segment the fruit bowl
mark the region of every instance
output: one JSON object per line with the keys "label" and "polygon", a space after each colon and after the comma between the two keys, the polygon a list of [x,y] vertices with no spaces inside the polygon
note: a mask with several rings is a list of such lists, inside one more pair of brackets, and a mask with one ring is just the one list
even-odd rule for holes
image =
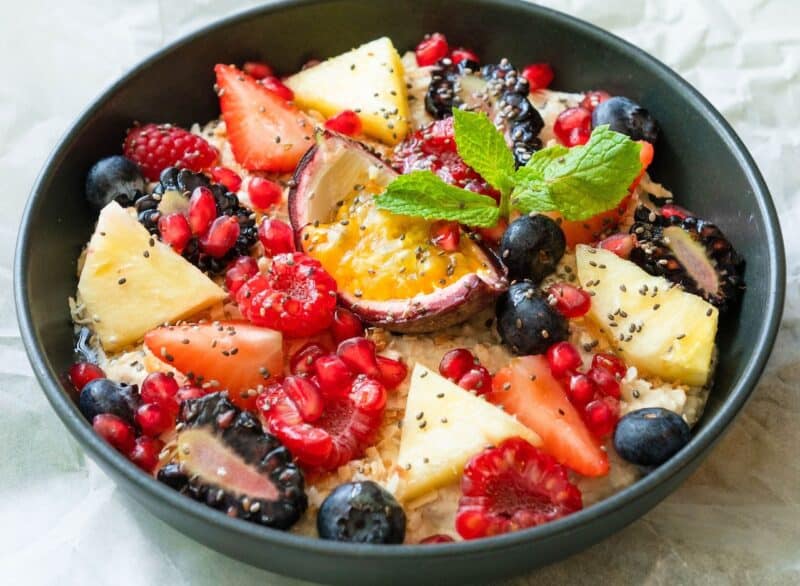
{"label": "fruit bowl", "polygon": [[[341,0],[281,1],[231,17],[190,35],[147,59],[105,92],[79,118],[54,151],[33,188],[21,225],[15,264],[15,293],[21,332],[35,372],[55,411],[91,457],[130,495],[163,520],[208,546],[256,566],[300,578],[344,584],[407,583],[484,583],[558,560],[593,544],[641,516],[677,487],[701,462],[744,405],[764,367],[776,335],[783,305],[785,264],[778,222],[768,191],[748,151],[718,112],[695,90],[665,66],[628,43],[590,25],[548,9],[509,0],[449,0],[432,4],[404,0],[389,4]],[[83,197],[84,177],[94,161],[119,151],[119,139],[134,120],[170,120],[185,125],[217,116],[217,98],[211,91],[214,63],[266,58],[281,71],[293,71],[311,57],[332,55],[386,34],[400,47],[411,48],[424,32],[435,30],[466,41],[489,60],[505,56],[522,63],[534,58],[552,63],[558,73],[554,86],[568,91],[599,86],[647,104],[664,128],[652,174],[670,185],[683,203],[700,214],[714,218],[747,260],[747,289],[736,319],[726,320],[720,332],[716,382],[705,412],[688,445],[667,463],[616,495],[563,519],[536,528],[477,541],[427,546],[369,546],[323,541],[272,530],[227,517],[185,497],[145,475],[94,433],[61,383],[61,375],[71,362],[72,331],[67,300],[76,288],[75,261],[93,226],[93,214]]]}

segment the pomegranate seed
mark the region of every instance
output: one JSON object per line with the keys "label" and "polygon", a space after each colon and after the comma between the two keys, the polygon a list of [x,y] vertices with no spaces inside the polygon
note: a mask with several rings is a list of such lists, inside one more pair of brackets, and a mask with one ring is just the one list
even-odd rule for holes
{"label": "pomegranate seed", "polygon": [[529,82],[531,91],[546,89],[551,83],[554,77],[554,73],[552,67],[547,63],[535,63],[525,67],[522,72],[522,74]]}
{"label": "pomegranate seed", "polygon": [[178,404],[182,403],[184,401],[196,399],[203,397],[207,394],[205,390],[200,387],[194,386],[182,386],[177,392],[175,397]]}
{"label": "pomegranate seed", "polygon": [[345,110],[325,122],[325,128],[338,133],[349,136],[354,136],[360,133],[362,129],[362,124],[361,120],[357,114],[350,110]]}
{"label": "pomegranate seed", "polygon": [[476,394],[481,395],[490,391],[492,386],[492,379],[491,375],[487,369],[480,365],[476,365],[460,377],[457,384],[462,388],[471,391],[475,391]]}
{"label": "pomegranate seed", "polygon": [[465,60],[472,61],[477,63],[481,62],[479,58],[474,52],[466,48],[460,47],[452,50],[450,57],[454,64],[457,64]]}
{"label": "pomegranate seed", "polygon": [[439,365],[439,371],[442,376],[454,382],[458,381],[469,371],[477,365],[477,361],[474,355],[468,349],[462,348],[458,348],[449,351],[444,354]]}
{"label": "pomegranate seed", "polygon": [[134,419],[144,435],[152,437],[156,437],[171,428],[174,424],[174,419],[165,408],[156,403],[145,403],[138,408]]}
{"label": "pomegranate seed", "polygon": [[594,90],[586,93],[580,104],[581,107],[591,112],[601,103],[609,99],[612,96],[607,92],[600,90]]}
{"label": "pomegranate seed", "polygon": [[317,378],[320,390],[330,395],[342,394],[347,392],[348,388],[354,377],[353,373],[347,365],[339,356],[332,354],[327,354],[316,359],[313,365],[315,374]]}
{"label": "pomegranate seed", "polygon": [[576,108],[569,108],[561,112],[556,119],[553,129],[556,136],[563,145],[570,147],[585,144],[589,140],[591,133],[591,112],[581,107]]}
{"label": "pomegranate seed", "polygon": [[189,203],[188,221],[191,228],[192,233],[196,235],[201,235],[207,232],[212,222],[217,216],[217,208],[215,199],[213,194],[209,188],[203,186],[199,186],[193,190]]}
{"label": "pomegranate seed", "polygon": [[252,177],[248,185],[248,194],[251,204],[257,209],[264,210],[280,202],[282,198],[283,190],[278,184],[268,179],[260,177]]}
{"label": "pomegranate seed", "polygon": [[288,87],[278,78],[274,76],[268,76],[261,79],[260,82],[264,87],[286,101],[292,101],[294,97],[293,91]]}
{"label": "pomegranate seed", "polygon": [[428,544],[447,543],[456,541],[448,535],[444,534],[434,534],[423,539],[418,543],[423,544]]}
{"label": "pomegranate seed", "polygon": [[615,355],[610,353],[597,353],[592,360],[592,368],[603,368],[611,373],[619,379],[624,378],[627,372],[627,367],[621,359]]}
{"label": "pomegranate seed", "polygon": [[681,220],[685,219],[691,215],[689,211],[679,206],[672,204],[666,204],[659,210],[663,217],[670,219],[674,217]]}
{"label": "pomegranate seed", "polygon": [[337,354],[353,372],[364,374],[373,378],[380,379],[380,372],[376,358],[376,348],[374,342],[363,337],[355,337],[342,341],[337,348]]}
{"label": "pomegranate seed", "polygon": [[581,373],[570,375],[568,390],[568,397],[573,405],[582,408],[593,399],[595,390],[594,386],[589,377]]}
{"label": "pomegranate seed", "polygon": [[140,391],[141,398],[144,403],[152,403],[157,404],[164,408],[173,415],[177,413],[178,407],[176,395],[178,391],[178,384],[174,377],[161,372],[155,372],[148,375],[142,383]]}
{"label": "pomegranate seed", "polygon": [[230,293],[235,294],[242,285],[250,278],[258,273],[258,266],[257,262],[254,258],[247,256],[240,256],[231,263],[226,271],[225,278],[225,286]]}
{"label": "pomegranate seed", "polygon": [[350,397],[357,409],[369,412],[377,412],[382,411],[386,403],[387,395],[384,387],[379,381],[367,376],[359,375],[352,384],[352,389],[350,393]]}
{"label": "pomegranate seed", "polygon": [[149,437],[143,436],[135,439],[135,445],[128,455],[129,459],[140,468],[146,472],[151,473],[154,471],[159,461],[160,453],[164,446],[163,441]]}
{"label": "pomegranate seed", "polygon": [[260,225],[258,229],[258,233],[259,239],[268,256],[272,256],[285,253],[294,252],[295,248],[294,241],[294,234],[292,228],[286,223],[280,220],[275,219],[265,218]]}
{"label": "pomegranate seed", "polygon": [[395,390],[406,378],[408,369],[405,363],[401,361],[378,355],[376,358],[380,372],[380,381],[390,390]]}
{"label": "pomegranate seed", "polygon": [[255,79],[260,80],[266,77],[274,76],[274,72],[270,65],[264,62],[254,61],[248,61],[243,64],[242,70]]}
{"label": "pomegranate seed", "polygon": [[599,242],[598,246],[612,252],[621,258],[628,259],[631,252],[637,243],[637,237],[633,234],[618,233],[610,236]]}
{"label": "pomegranate seed", "polygon": [[617,410],[612,406],[611,401],[601,399],[592,401],[586,405],[584,412],[584,419],[587,426],[592,433],[598,437],[605,437],[613,432],[617,422]]}
{"label": "pomegranate seed", "polygon": [[593,366],[588,372],[588,376],[600,394],[614,398],[619,399],[621,395],[620,388],[620,384],[614,374],[605,368],[597,366]]}
{"label": "pomegranate seed", "polygon": [[117,416],[109,414],[99,414],[94,417],[92,424],[94,431],[106,441],[122,453],[127,454],[134,448],[136,436],[134,428]]}
{"label": "pomegranate seed", "polygon": [[285,377],[282,383],[282,387],[284,391],[289,398],[295,405],[304,421],[311,422],[318,420],[322,415],[324,406],[322,398],[317,387],[306,378],[299,376],[290,376]]}
{"label": "pomegranate seed", "polygon": [[240,234],[240,227],[236,218],[231,216],[222,216],[214,220],[207,232],[200,240],[200,245],[204,252],[215,258],[222,258],[233,247]]}
{"label": "pomegranate seed", "polygon": [[591,297],[587,292],[566,283],[559,283],[552,286],[548,289],[548,294],[555,298],[555,307],[564,317],[571,318],[576,318],[585,315],[589,310],[591,306]]}
{"label": "pomegranate seed", "polygon": [[180,255],[191,238],[192,234],[189,224],[185,216],[180,213],[173,213],[160,217],[158,221],[158,228],[162,241],[168,244]]}
{"label": "pomegranate seed", "polygon": [[308,343],[300,348],[290,359],[290,373],[298,375],[308,375],[314,372],[313,366],[316,359],[328,353],[322,347],[314,343]]}
{"label": "pomegranate seed", "polygon": [[365,330],[361,319],[353,312],[345,308],[337,307],[334,314],[334,319],[330,329],[334,339],[338,343],[347,339],[364,335]]}
{"label": "pomegranate seed", "polygon": [[70,382],[79,393],[87,383],[98,378],[104,378],[105,374],[101,368],[94,364],[86,362],[79,362],[70,366],[67,376]]}
{"label": "pomegranate seed", "polygon": [[439,60],[447,56],[449,49],[448,43],[445,36],[440,33],[433,33],[432,35],[428,35],[420,42],[415,51],[418,66],[428,66],[436,64]]}
{"label": "pomegranate seed", "polygon": [[552,345],[546,350],[546,355],[551,371],[556,378],[560,378],[577,370],[582,365],[582,359],[577,349],[569,342],[563,341]]}
{"label": "pomegranate seed", "polygon": [[237,192],[241,186],[242,180],[240,176],[234,171],[227,167],[221,166],[216,166],[211,171],[212,179],[217,183],[221,183],[229,192]]}
{"label": "pomegranate seed", "polygon": [[437,221],[432,224],[430,228],[430,238],[432,243],[436,246],[448,252],[455,252],[459,250],[460,232],[460,228],[458,222],[444,221]]}

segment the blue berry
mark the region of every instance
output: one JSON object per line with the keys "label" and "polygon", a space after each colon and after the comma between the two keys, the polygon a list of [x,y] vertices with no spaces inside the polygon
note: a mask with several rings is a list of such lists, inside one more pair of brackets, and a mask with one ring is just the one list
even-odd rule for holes
{"label": "blue berry", "polygon": [[99,160],[90,170],[86,180],[85,193],[86,198],[93,207],[100,209],[114,200],[124,206],[132,205],[145,189],[144,179],[137,165],[124,156],[116,155]]}
{"label": "blue berry", "polygon": [[663,408],[644,408],[626,414],[618,423],[614,436],[614,447],[625,460],[644,467],[658,466],[670,458],[688,443],[690,436],[690,428],[681,416],[674,412]]}
{"label": "blue berry", "polygon": [[99,378],[91,381],[84,386],[79,396],[79,408],[88,421],[92,421],[97,414],[111,414],[117,416],[130,424],[134,424],[134,415],[140,403],[137,387],[120,383],[104,378]]}
{"label": "blue berry", "polygon": [[396,544],[404,542],[406,519],[403,509],[392,495],[372,481],[362,481],[342,484],[332,491],[324,501],[317,515],[317,525],[319,536],[324,539],[360,543]]}
{"label": "blue berry", "polygon": [[498,333],[505,344],[517,355],[543,354],[554,343],[566,340],[569,334],[567,320],[543,297],[534,284],[528,281],[513,283],[499,301],[496,308]]}
{"label": "blue berry", "polygon": [[634,140],[645,140],[651,143],[655,143],[659,134],[659,125],[649,112],[627,97],[617,96],[600,103],[594,110],[592,114],[592,128],[607,124],[611,130],[628,135]]}
{"label": "blue berry", "polygon": [[508,269],[509,280],[529,279],[537,283],[554,271],[566,248],[566,240],[563,232],[556,222],[544,215],[525,215],[513,221],[504,233],[500,246],[501,261]]}

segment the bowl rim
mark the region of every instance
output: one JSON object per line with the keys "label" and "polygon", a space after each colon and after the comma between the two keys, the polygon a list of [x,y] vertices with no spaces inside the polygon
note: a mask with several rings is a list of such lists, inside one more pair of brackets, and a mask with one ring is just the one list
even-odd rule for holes
{"label": "bowl rim", "polygon": [[484,539],[441,544],[435,547],[413,544],[401,546],[341,543],[303,536],[264,527],[238,519],[231,518],[182,495],[147,475],[94,433],[61,385],[60,374],[47,367],[44,349],[36,334],[27,293],[26,268],[30,262],[31,218],[39,205],[39,194],[51,182],[53,171],[96,110],[134,77],[158,60],[218,28],[235,24],[257,16],[305,6],[324,4],[327,0],[277,0],[264,5],[246,9],[216,20],[182,36],[149,55],[104,89],[82,112],[63,135],[47,158],[33,185],[20,222],[13,272],[15,305],[22,339],[36,377],[56,413],[94,460],[102,461],[135,488],[135,497],[157,499],[197,522],[221,528],[242,538],[330,557],[355,559],[367,557],[374,561],[411,557],[434,558],[460,557],[465,554],[485,554],[543,541],[560,534],[566,534],[596,520],[613,515],[629,503],[643,498],[696,461],[727,429],[752,393],[769,357],[781,322],[785,290],[785,253],[777,214],[767,186],[755,162],[742,141],[716,108],[691,85],[665,64],[627,41],[599,27],[562,12],[519,0],[470,0],[475,3],[503,9],[519,9],[544,17],[629,55],[630,59],[648,68],[691,102],[711,123],[744,172],[766,226],[769,277],[768,297],[764,300],[767,318],[755,339],[743,373],[716,414],[705,421],[703,427],[678,454],[650,474],[618,492],[576,513],[541,526]]}

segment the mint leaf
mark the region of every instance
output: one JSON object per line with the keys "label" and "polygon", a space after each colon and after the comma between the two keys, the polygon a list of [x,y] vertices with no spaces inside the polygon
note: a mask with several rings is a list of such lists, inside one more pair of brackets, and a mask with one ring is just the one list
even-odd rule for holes
{"label": "mint leaf", "polygon": [[513,177],[515,170],[514,158],[506,143],[504,136],[494,125],[484,113],[469,112],[456,108],[453,111],[455,139],[458,153],[467,165],[471,167],[491,185],[506,195],[513,187]]}
{"label": "mint leaf", "polygon": [[568,220],[584,220],[616,206],[627,194],[631,184],[641,171],[642,165],[639,157],[641,146],[625,135],[611,131],[606,125],[595,129],[587,145],[567,149],[562,146],[549,147],[534,154],[526,166],[519,169],[514,177],[515,185],[511,198],[514,205],[524,212],[557,210]]}
{"label": "mint leaf", "polygon": [[456,221],[470,226],[483,227],[490,227],[495,225],[499,217],[499,210],[494,199],[488,196],[482,195],[447,184],[430,171],[416,171],[406,175],[400,175],[387,186],[386,191],[375,198],[377,207],[400,215],[416,216],[431,220],[436,219]]}

